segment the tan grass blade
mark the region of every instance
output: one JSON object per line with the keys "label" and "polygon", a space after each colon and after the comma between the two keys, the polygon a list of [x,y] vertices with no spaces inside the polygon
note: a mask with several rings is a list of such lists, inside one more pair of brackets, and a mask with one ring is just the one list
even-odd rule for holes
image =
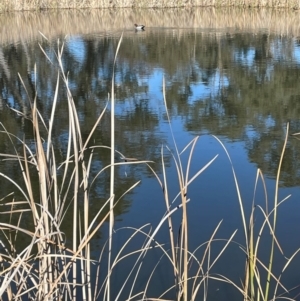
{"label": "tan grass blade", "polygon": [[[145,233],[142,229],[147,226],[149,225],[147,224],[137,229],[133,229],[135,230],[134,232],[121,248],[116,257],[112,265],[112,269],[121,261],[125,258],[126,258],[136,253],[141,253],[148,250],[146,250],[143,246],[141,249],[128,253],[121,257],[121,254],[124,249],[129,243],[132,239],[134,237],[138,234],[136,233],[141,233],[145,234],[146,237],[150,237],[149,233]],[[138,258],[132,266],[128,274],[121,287],[119,288],[118,293],[114,300],[117,301],[119,298],[129,280],[130,277],[133,273],[135,268],[138,264],[141,257],[140,255]],[[130,291],[129,296],[131,296],[134,285],[137,275],[139,275],[139,271],[141,267],[142,263],[141,261],[135,274],[135,278],[131,287]],[[127,298],[130,299],[130,298],[131,297]]]}
{"label": "tan grass blade", "polygon": [[44,39],[48,41],[48,38],[40,31],[38,31],[39,33]]}
{"label": "tan grass blade", "polygon": [[[167,106],[165,86],[165,79],[163,76],[163,96],[167,117],[174,146],[175,147],[177,160],[175,158],[175,161],[177,172],[180,190],[181,195],[182,213],[182,221],[181,225],[182,229],[181,242],[182,246],[183,254],[180,251],[180,267],[181,265],[181,259],[183,255],[183,262],[182,261],[183,269],[183,300],[186,301],[188,300],[188,285],[187,281],[188,277],[188,269],[187,265],[188,259],[188,252],[187,254],[188,246],[188,226],[187,213],[186,204],[187,200],[186,196],[186,192],[184,188],[185,184],[184,183],[184,174],[177,145],[172,128],[168,111]],[[179,295],[178,293],[178,298],[180,298]]]}
{"label": "tan grass blade", "polygon": [[[199,136],[195,137],[191,142],[191,145],[192,143],[191,149],[189,153],[188,161],[185,175],[185,186],[187,186],[189,176],[189,172],[192,159],[192,156],[194,152],[194,149],[199,138]],[[183,149],[186,150],[186,149],[187,148]]]}
{"label": "tan grass blade", "polygon": [[[199,268],[195,275],[196,276],[194,282],[193,281],[192,291],[192,295],[191,300],[195,300],[197,292],[199,288],[198,286],[198,289],[195,288],[196,284],[196,280],[198,279],[198,275],[199,277],[201,271],[203,271],[203,267],[204,261],[209,250],[211,244],[214,239],[214,237],[216,234],[222,222],[221,220],[214,230],[213,234],[211,235],[210,239],[207,243],[207,244],[206,248],[202,257],[202,259],[199,265]],[[196,252],[198,248],[195,249],[194,253]],[[203,273],[204,275],[204,272]]]}
{"label": "tan grass blade", "polygon": [[99,117],[98,118],[90,132],[87,139],[86,140],[83,147],[83,150],[85,150],[92,136],[97,128],[97,127],[99,124],[104,114],[104,112],[105,114],[107,109],[108,103],[109,102],[107,102]]}
{"label": "tan grass blade", "polygon": [[58,92],[59,86],[59,78],[60,76],[58,71],[57,81],[56,84],[56,88],[54,93],[53,102],[50,119],[49,122],[49,129],[47,143],[47,161],[49,161],[50,152],[52,144],[52,132],[54,121],[55,111],[57,103]]}
{"label": "tan grass blade", "polygon": [[[263,185],[265,198],[266,208],[266,212],[268,215],[268,200],[266,184],[262,173],[259,168],[256,175],[254,191],[252,203],[252,211],[250,216],[249,225],[249,252],[246,266],[244,286],[245,292],[245,296],[247,296],[248,290],[249,280],[250,282],[250,298],[255,298],[255,276],[256,262],[257,250],[258,249],[254,250],[254,233],[253,235],[254,227],[254,212],[255,208],[254,205],[258,182],[259,178],[261,179]],[[257,289],[261,295],[261,290],[260,285]],[[260,296],[258,293],[257,298],[259,301]],[[261,236],[259,234],[258,239],[259,240]],[[260,281],[257,282],[260,284]],[[258,248],[258,243],[257,246]]]}
{"label": "tan grass blade", "polygon": [[272,230],[274,234],[273,236],[271,249],[270,252],[270,256],[268,270],[265,292],[264,301],[267,301],[268,299],[270,283],[273,260],[274,251],[275,239],[274,239],[276,227],[277,217],[277,212],[278,196],[279,182],[281,170],[281,168],[286,147],[287,143],[288,136],[289,130],[289,122],[287,125],[285,139],[279,163],[278,168],[276,179],[275,193],[274,202],[274,207],[273,224],[273,228]]}
{"label": "tan grass blade", "polygon": [[[278,288],[280,285],[280,280],[282,275],[286,269],[290,264],[295,257],[300,251],[300,247],[298,250],[296,250],[288,260],[284,266],[279,277],[278,278],[275,289],[274,288],[274,292],[272,300],[275,301],[276,299],[276,294],[278,290]],[[290,299],[292,300],[294,301],[294,299]]]}
{"label": "tan grass blade", "polygon": [[[168,218],[171,215],[181,207],[182,207],[182,204],[179,205],[179,206],[171,210],[168,214],[163,217],[151,235],[147,236],[149,237],[147,242],[139,256],[137,260],[136,259],[136,263],[142,258],[144,257],[146,252],[148,251],[152,242],[156,242],[154,238],[157,233],[160,229],[161,227]],[[121,292],[119,292],[118,295],[115,300],[118,300],[119,297]],[[168,258],[170,258],[169,255]],[[173,262],[172,259],[171,262]]]}
{"label": "tan grass blade", "polygon": [[[147,164],[152,162],[150,161],[133,161],[131,162],[122,162],[116,163],[114,164],[115,168],[117,166],[121,166],[131,164],[129,165],[138,164]],[[110,168],[112,166],[108,165],[104,167],[94,176],[94,177],[90,184],[89,190],[90,190],[92,186],[95,182],[97,178],[98,178],[100,174],[104,172],[105,170]]]}
{"label": "tan grass blade", "polygon": [[[177,283],[179,280],[178,270],[176,256],[173,230],[174,232],[171,216],[169,216],[168,219],[169,236],[171,245],[172,258],[173,266],[174,278]],[[162,171],[163,169],[163,184],[162,184],[159,179],[159,182],[161,185],[163,191],[166,207],[167,213],[169,213],[171,204],[170,203],[169,199],[168,188],[166,172],[164,160],[163,151],[163,147],[161,147]]]}
{"label": "tan grass blade", "polygon": [[[188,181],[175,197],[172,202],[173,204],[176,201],[179,196],[181,196],[181,191],[187,191],[188,186],[202,173],[215,161],[218,156],[219,155],[216,155],[207,163],[199,170],[197,172],[192,178],[188,180]],[[176,165],[176,160],[175,163]]]}
{"label": "tan grass blade", "polygon": [[243,204],[239,187],[237,179],[233,165],[231,158],[225,146],[218,137],[217,137],[213,135],[213,136],[220,144],[224,150],[231,165],[231,167],[234,179],[239,202],[243,225],[244,232],[246,244],[247,250],[248,248],[248,243],[247,226],[246,221]]}
{"label": "tan grass blade", "polygon": [[110,197],[111,199],[110,204],[109,227],[109,240],[108,271],[107,290],[106,301],[110,301],[110,293],[111,289],[110,276],[111,265],[112,241],[114,222],[114,214],[113,210],[114,204],[114,182],[115,176],[114,178],[115,167],[114,163],[115,141],[115,98],[114,91],[115,71],[115,66],[117,57],[121,44],[123,36],[123,32],[118,43],[115,55],[113,66],[112,82],[111,89],[111,135],[110,133],[111,141],[111,151],[110,174]]}

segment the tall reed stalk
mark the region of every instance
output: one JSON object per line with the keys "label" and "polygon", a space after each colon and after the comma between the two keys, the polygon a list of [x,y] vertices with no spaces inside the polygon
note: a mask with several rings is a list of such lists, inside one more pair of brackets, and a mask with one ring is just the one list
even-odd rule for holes
{"label": "tall reed stalk", "polygon": [[[297,249],[290,258],[286,258],[278,240],[276,236],[277,212],[279,206],[290,198],[290,194],[280,201],[278,196],[282,164],[289,134],[289,124],[287,124],[285,138],[281,154],[278,165],[276,180],[275,185],[274,204],[272,209],[269,213],[269,202],[266,185],[262,172],[258,168],[256,178],[251,212],[249,218],[249,222],[247,222],[246,214],[236,174],[230,156],[223,143],[216,137],[224,149],[232,167],[232,171],[235,183],[239,203],[243,226],[245,239],[245,244],[244,251],[246,255],[246,264],[244,284],[241,288],[234,284],[234,285],[243,295],[244,301],[274,300],[277,298],[279,286],[285,293],[281,295],[283,299],[294,300],[293,298],[285,297],[290,291],[280,281],[284,271],[291,264],[292,260],[298,253],[300,249]],[[258,258],[258,251],[261,243],[263,232],[267,228],[271,238],[271,244],[269,252],[269,260],[266,264]],[[279,276],[276,276],[273,271],[275,245],[278,249],[283,257],[286,261]],[[265,209],[259,205],[255,205],[255,197],[259,180],[261,180],[265,196]],[[254,216],[255,210],[259,210],[263,217],[263,221],[259,228],[257,237],[254,236],[255,230]],[[270,286],[273,282],[273,292],[270,294]],[[264,279],[261,275],[262,271],[267,275]]]}
{"label": "tall reed stalk", "polygon": [[113,234],[114,220],[114,215],[113,210],[115,197],[114,190],[115,179],[114,175],[115,171],[115,164],[114,160],[115,156],[115,97],[114,93],[115,73],[115,66],[118,53],[122,40],[122,35],[119,41],[116,52],[113,65],[112,83],[111,90],[111,135],[110,133],[111,141],[111,145],[110,147],[111,151],[111,155],[110,178],[110,202],[109,235],[109,248],[108,265],[108,269],[107,292],[107,301],[111,300],[110,293],[111,286],[110,282],[111,276],[110,278],[111,272],[111,265],[112,243]]}

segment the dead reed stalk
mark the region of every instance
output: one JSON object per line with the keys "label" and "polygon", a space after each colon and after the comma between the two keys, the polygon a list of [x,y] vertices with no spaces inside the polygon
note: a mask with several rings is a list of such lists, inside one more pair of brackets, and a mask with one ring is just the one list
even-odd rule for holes
{"label": "dead reed stalk", "polygon": [[280,0],[276,1],[270,0],[196,0],[189,0],[185,1],[179,0],[141,0],[137,1],[133,0],[58,0],[2,0],[0,2],[0,11],[18,11],[35,10],[58,9],[75,9],[98,8],[124,8],[128,7],[141,8],[152,8],[183,7],[209,6],[218,7],[230,7],[234,6],[239,7],[246,7],[250,8],[259,7],[286,8],[299,9],[299,1],[295,0]]}

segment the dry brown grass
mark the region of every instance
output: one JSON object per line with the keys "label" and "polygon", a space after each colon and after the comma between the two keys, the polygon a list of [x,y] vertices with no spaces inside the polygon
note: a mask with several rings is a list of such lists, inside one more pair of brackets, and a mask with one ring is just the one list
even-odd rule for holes
{"label": "dry brown grass", "polygon": [[66,10],[48,11],[38,14],[34,12],[20,12],[0,14],[0,44],[6,44],[28,42],[41,38],[39,31],[43,32],[49,39],[56,38],[60,35],[91,34],[115,35],[120,36],[122,30],[132,30],[135,22],[146,24],[145,38],[152,31],[163,27],[174,28],[178,34],[185,28],[205,29],[209,28],[224,31],[224,27],[227,33],[234,32],[238,30],[246,30],[254,33],[258,30],[264,28],[266,32],[270,32],[282,35],[300,36],[300,15],[297,11],[287,10],[259,9],[225,8],[211,8],[175,9],[166,9],[162,10],[148,9],[129,9],[85,10]]}
{"label": "dry brown grass", "polygon": [[54,9],[85,8],[113,8],[120,7],[151,8],[182,7],[209,6],[227,6],[250,7],[262,7],[291,8],[298,9],[300,5],[299,1],[295,0],[217,0],[138,0],[140,1],[134,0],[0,0],[0,11],[10,11],[17,10],[15,11],[34,10]]}

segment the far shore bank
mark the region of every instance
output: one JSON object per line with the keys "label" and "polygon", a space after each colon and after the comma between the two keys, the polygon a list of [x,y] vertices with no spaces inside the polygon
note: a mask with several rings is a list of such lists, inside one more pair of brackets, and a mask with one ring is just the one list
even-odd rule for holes
{"label": "far shore bank", "polygon": [[0,14],[1,31],[0,32],[0,41],[1,45],[19,43],[26,43],[38,39],[42,39],[40,32],[51,40],[59,36],[72,35],[100,34],[104,36],[114,36],[119,37],[123,31],[133,31],[134,27],[133,23],[140,23],[146,25],[146,31],[139,38],[145,38],[153,32],[162,28],[167,29],[172,29],[172,34],[180,35],[185,33],[187,28],[198,30],[202,29],[217,34],[217,32],[231,34],[241,31],[246,31],[254,34],[259,30],[263,30],[267,35],[276,34],[283,37],[288,35],[293,36],[298,40],[300,36],[300,12],[286,9],[272,9],[262,8],[258,9],[228,8],[217,8],[209,7],[207,8],[195,8],[189,9],[185,8],[177,9],[101,9],[79,10],[52,10],[39,13],[30,11],[26,12],[19,12]]}
{"label": "far shore bank", "polygon": [[79,0],[32,0],[0,0],[0,12],[15,11],[41,10],[56,9],[75,9],[98,8],[160,8],[199,7],[240,7],[255,8],[259,7],[278,8],[300,9],[300,0],[137,0]]}

